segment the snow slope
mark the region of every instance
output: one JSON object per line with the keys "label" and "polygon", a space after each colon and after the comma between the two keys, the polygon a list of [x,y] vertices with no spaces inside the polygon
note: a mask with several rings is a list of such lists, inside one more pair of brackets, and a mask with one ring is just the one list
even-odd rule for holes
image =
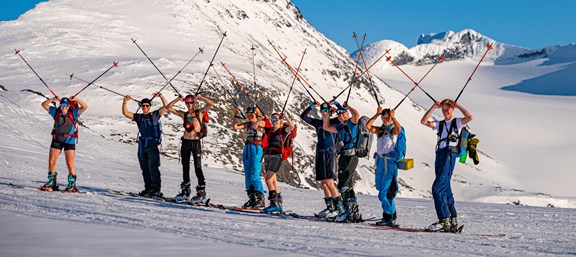
{"label": "snow slope", "polygon": [[[469,55],[462,59],[452,60],[439,64],[420,85],[438,101],[447,98],[455,98],[467,80],[485,50],[480,47],[489,42],[495,44],[495,50],[489,52],[487,60],[481,64],[459,102],[474,114],[474,121],[470,124],[480,140],[479,148],[505,166],[497,172],[507,174],[520,185],[518,189],[555,195],[574,196],[576,192],[572,182],[576,179],[576,171],[572,157],[576,154],[576,138],[571,136],[575,123],[571,118],[576,110],[574,68],[576,64],[575,45],[549,47],[541,50],[542,54],[527,58],[528,54],[524,54],[525,58],[512,58],[509,50],[519,48],[500,43],[480,35],[481,40],[470,44],[456,43],[449,37],[421,37],[422,43],[406,51],[413,53],[427,49],[418,56],[433,56],[459,45],[475,48],[476,55]],[[373,72],[390,85],[404,92],[408,92],[414,86],[399,70],[388,64],[381,63]],[[398,43],[385,40],[366,46],[367,56],[377,56],[382,54],[387,47],[399,50]],[[430,69],[431,65],[417,65],[417,60],[410,64],[400,66],[404,71],[417,81]],[[432,105],[432,101],[418,89],[409,96],[417,103],[427,108]],[[483,200],[501,202],[498,196],[483,197]],[[524,53],[541,51],[525,49]],[[398,52],[391,51],[392,56],[398,56]],[[470,30],[465,30],[456,34],[465,34]]]}
{"label": "snow slope", "polygon": [[[1,23],[0,41],[6,51],[0,53],[0,83],[10,92],[6,96],[36,117],[46,118],[39,104],[44,98],[23,90],[47,92],[25,65],[10,49],[21,49],[22,53],[52,87],[61,95],[69,95],[78,91],[85,84],[67,78],[69,73],[88,80],[94,78],[114,61],[121,63],[97,83],[137,98],[148,97],[163,85],[163,79],[131,42],[130,38],[135,38],[168,77],[176,73],[200,47],[205,47],[205,52],[192,62],[174,84],[183,93],[194,92],[220,39],[220,32],[227,31],[228,35],[215,61],[224,61],[251,93],[255,91],[252,82],[251,46],[256,46],[256,72],[260,103],[267,112],[280,110],[288,90],[292,77],[269,46],[267,40],[272,40],[295,67],[302,50],[309,49],[303,64],[302,73],[325,99],[334,95],[350,82],[355,64],[343,48],[333,43],[307,23],[293,4],[288,1],[149,1],[117,0],[91,1],[53,0],[39,5],[15,21]],[[230,97],[222,93],[222,87],[235,91],[227,74],[217,65],[219,74],[225,80],[222,84],[211,70],[203,88],[204,94],[217,101],[212,111],[209,135],[204,141],[204,165],[241,172],[240,158],[243,132],[231,131],[232,107]],[[434,157],[435,134],[418,123],[425,110],[409,100],[397,111],[408,134],[408,156],[415,159],[416,167],[400,175],[401,196],[431,198],[430,187],[434,177],[432,166]],[[472,164],[459,165],[454,182],[454,190],[459,199],[476,200],[498,195],[504,204],[518,201],[518,190],[524,186],[516,183],[504,169],[505,163],[487,150],[479,167]],[[133,144],[136,133],[136,126],[120,114],[121,98],[93,86],[80,95],[91,107],[81,118],[86,128],[81,129],[108,139]],[[318,188],[312,169],[315,135],[311,129],[295,118],[300,128],[296,144],[295,172],[291,173],[288,163],[279,174],[280,180],[302,188]],[[164,154],[172,158],[178,158],[181,121],[171,114],[164,118]],[[355,188],[360,193],[375,194],[373,159],[362,159],[358,169],[358,179]],[[350,103],[364,115],[372,116],[375,111],[375,104],[367,88],[368,82],[364,79],[362,85],[351,93]],[[301,85],[296,85],[286,110],[293,118],[311,103]],[[398,102],[404,95],[378,79],[375,83],[377,91],[387,104]],[[559,200],[553,197],[541,197],[534,205],[546,206]],[[164,92],[170,100],[174,97],[169,88]],[[87,145],[94,144],[81,136],[80,142]],[[536,193],[528,192],[524,195],[538,199]],[[129,109],[133,111],[138,107],[130,102]]]}
{"label": "snow slope", "polygon": [[[373,228],[363,224],[339,224],[301,220],[163,203],[148,199],[122,197],[106,194],[105,189],[137,191],[144,187],[135,157],[135,146],[103,138],[96,132],[84,129],[77,153],[78,187],[89,194],[67,194],[9,187],[8,183],[36,187],[44,182],[46,173],[45,169],[51,122],[47,114],[36,116],[8,99],[15,97],[12,92],[3,92],[0,96],[1,132],[4,136],[0,139],[0,242],[0,255],[8,257],[44,255],[48,252],[60,256],[162,256],[261,256],[265,255],[284,256],[560,256],[576,255],[575,239],[576,217],[573,209],[549,208],[478,203],[458,201],[459,221],[466,226],[463,234],[393,232]],[[207,193],[214,203],[238,205],[245,201],[242,174],[223,168],[206,168],[208,183]],[[432,199],[399,198],[397,202],[399,223],[407,227],[419,228],[432,223],[435,217]],[[280,183],[286,209],[302,214],[308,215],[323,208],[322,193],[316,190],[294,188]],[[165,195],[176,194],[180,181],[180,163],[163,156],[161,169]],[[377,196],[359,195],[360,209],[364,217],[380,216],[381,209]],[[66,174],[64,160],[60,158],[58,165],[61,187]],[[490,237],[481,234],[502,234],[506,236]]]}

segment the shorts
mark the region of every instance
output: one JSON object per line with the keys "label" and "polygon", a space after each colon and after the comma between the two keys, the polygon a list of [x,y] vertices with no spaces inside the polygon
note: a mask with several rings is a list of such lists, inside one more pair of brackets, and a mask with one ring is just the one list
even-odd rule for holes
{"label": "shorts", "polygon": [[315,171],[316,175],[315,180],[318,181],[328,179],[332,179],[336,180],[336,170],[337,164],[336,159],[336,155],[328,152],[321,153],[317,152],[316,154],[315,167]]}
{"label": "shorts", "polygon": [[55,140],[53,140],[51,144],[50,148],[58,149],[60,150],[64,149],[64,151],[75,150],[75,144],[67,144],[67,143]]}
{"label": "shorts", "polygon": [[279,169],[282,163],[282,155],[280,154],[273,154],[271,155],[264,155],[265,169],[265,171],[277,172]]}

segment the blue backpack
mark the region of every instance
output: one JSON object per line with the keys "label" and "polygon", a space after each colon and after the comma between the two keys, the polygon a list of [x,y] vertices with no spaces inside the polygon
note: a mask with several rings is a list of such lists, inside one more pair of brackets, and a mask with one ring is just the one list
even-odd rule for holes
{"label": "blue backpack", "polygon": [[394,149],[395,154],[396,162],[398,162],[404,159],[406,154],[406,136],[405,131],[403,126],[401,129],[401,130],[396,139],[395,146],[395,151]]}

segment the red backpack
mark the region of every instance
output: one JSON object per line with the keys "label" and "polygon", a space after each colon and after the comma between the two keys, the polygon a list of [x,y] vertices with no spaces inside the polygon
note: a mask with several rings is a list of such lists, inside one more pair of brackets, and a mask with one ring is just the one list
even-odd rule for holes
{"label": "red backpack", "polygon": [[269,130],[269,132],[264,134],[262,146],[264,151],[263,150],[264,154],[268,149],[268,138],[272,135],[276,133],[278,133],[280,137],[282,142],[280,151],[282,154],[282,160],[287,160],[288,157],[292,155],[293,157],[293,152],[294,140],[297,134],[297,128],[295,125],[294,127],[290,133],[288,134],[286,138],[282,138],[282,133],[288,125],[284,124],[283,128],[276,130],[279,132],[274,132],[273,130]]}

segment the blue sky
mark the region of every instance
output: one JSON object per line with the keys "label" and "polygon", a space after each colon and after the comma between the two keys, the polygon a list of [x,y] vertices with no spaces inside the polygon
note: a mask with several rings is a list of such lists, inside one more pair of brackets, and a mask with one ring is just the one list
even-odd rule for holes
{"label": "blue sky", "polygon": [[[361,34],[367,33],[367,43],[388,39],[397,41],[409,47],[414,46],[421,33],[442,32],[448,30],[458,31],[469,28],[473,29],[500,42],[531,48],[540,48],[556,44],[566,44],[576,42],[574,10],[576,10],[576,1],[566,0],[537,1],[533,0],[475,1],[397,0],[393,1],[383,0],[292,0],[301,11],[306,19],[322,33],[351,52],[356,50],[355,42],[351,37],[353,32]],[[0,21],[13,20],[26,11],[34,7],[40,0],[1,0],[0,5]]]}
{"label": "blue sky", "polygon": [[326,36],[344,47],[351,52],[357,50],[356,44],[351,36],[353,32],[360,34],[367,33],[367,43],[388,39],[396,41],[410,47],[415,45],[420,34],[435,33],[449,30],[458,31],[469,28],[500,42],[530,48],[540,48],[557,44],[576,43],[576,18],[574,18],[576,9],[576,1],[562,0],[541,1],[527,0],[514,0],[498,1],[492,0],[476,1],[394,0],[396,1],[378,0],[292,0],[310,23]]}

